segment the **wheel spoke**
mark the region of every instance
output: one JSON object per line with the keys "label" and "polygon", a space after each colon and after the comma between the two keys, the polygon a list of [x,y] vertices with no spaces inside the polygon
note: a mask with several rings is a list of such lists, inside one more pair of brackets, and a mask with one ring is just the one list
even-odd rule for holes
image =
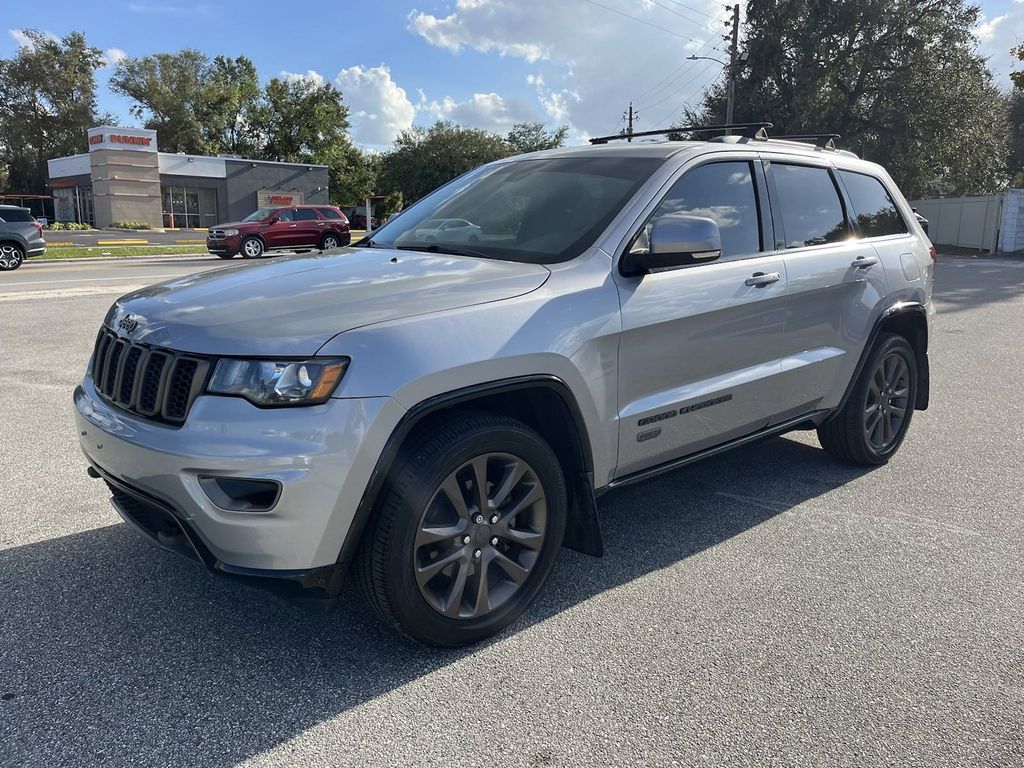
{"label": "wheel spoke", "polygon": [[891,405],[890,410],[892,415],[899,418],[903,418],[906,412],[906,407],[900,407],[895,405]]}
{"label": "wheel spoke", "polygon": [[458,524],[460,525],[437,527],[423,527],[418,531],[415,542],[417,549],[432,544],[448,539],[453,539],[467,528],[465,524]]}
{"label": "wheel spoke", "polygon": [[525,475],[527,471],[526,463],[519,461],[515,461],[507,472],[499,487],[495,491],[491,503],[494,508],[500,508],[505,502],[516,486]]}
{"label": "wheel spoke", "polygon": [[531,531],[525,531],[516,529],[509,527],[500,535],[504,538],[515,543],[532,550],[538,550],[542,546],[544,539],[544,534]]}
{"label": "wheel spoke", "polygon": [[517,584],[522,584],[529,575],[530,570],[520,565],[516,562],[499,551],[494,550],[493,561]]}
{"label": "wheel spoke", "polygon": [[534,504],[544,499],[544,493],[542,488],[538,482],[531,487],[529,492],[509,509],[503,512],[501,522],[507,524],[519,514],[530,507]]}
{"label": "wheel spoke", "polygon": [[444,569],[464,556],[464,548],[458,548],[446,556],[424,566],[416,569],[416,576],[417,580],[421,585],[425,585],[440,573]]}
{"label": "wheel spoke", "polygon": [[475,617],[486,613],[490,611],[490,599],[488,579],[488,569],[494,552],[492,549],[490,553],[481,558],[477,567],[477,592],[473,611]]}
{"label": "wheel spoke", "polygon": [[472,462],[475,488],[475,497],[478,513],[484,515],[488,513],[487,476],[488,459],[488,455],[476,457]]}
{"label": "wheel spoke", "polygon": [[468,524],[470,515],[462,489],[457,479],[457,473],[452,473],[444,482],[441,487],[441,490],[448,499],[459,516],[464,521]]}
{"label": "wheel spoke", "polygon": [[459,563],[458,569],[447,599],[444,605],[444,615],[457,619],[459,613],[459,609],[463,599],[469,568],[467,563],[463,561]]}
{"label": "wheel spoke", "polygon": [[875,423],[869,435],[869,439],[872,444],[877,447],[881,446],[882,442],[881,443],[882,438],[880,433],[884,431],[883,423],[885,419],[879,418]]}

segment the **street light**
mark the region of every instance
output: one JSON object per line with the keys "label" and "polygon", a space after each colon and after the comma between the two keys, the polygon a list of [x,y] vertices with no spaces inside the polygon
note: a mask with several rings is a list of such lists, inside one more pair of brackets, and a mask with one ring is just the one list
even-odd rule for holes
{"label": "street light", "polygon": [[735,70],[747,62],[748,52],[743,52],[735,59],[733,64],[721,60],[713,57],[691,55],[687,58],[694,61],[703,59],[712,61],[720,64],[727,70],[728,78],[726,124],[732,124],[733,119],[735,96]]}

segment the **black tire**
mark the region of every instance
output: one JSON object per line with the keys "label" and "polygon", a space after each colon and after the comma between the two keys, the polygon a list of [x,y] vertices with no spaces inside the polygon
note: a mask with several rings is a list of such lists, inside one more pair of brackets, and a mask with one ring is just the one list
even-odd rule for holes
{"label": "black tire", "polygon": [[25,252],[17,243],[0,243],[0,271],[12,271],[17,269],[24,263],[25,257]]}
{"label": "black tire", "polygon": [[243,258],[261,258],[265,253],[265,247],[261,239],[254,236],[250,236],[241,241],[241,253]]}
{"label": "black tire", "polygon": [[885,333],[880,335],[843,409],[816,430],[822,447],[832,456],[843,461],[864,466],[878,466],[886,463],[898,450],[909,428],[914,410],[918,386],[916,359],[913,349],[903,336]]}
{"label": "black tire", "polygon": [[214,254],[217,255],[220,259],[229,260],[230,260],[234,258],[235,254]]}
{"label": "black tire", "polygon": [[[320,244],[320,250],[328,250],[328,249],[341,247],[341,238],[337,235],[333,233],[326,233],[322,238]],[[333,242],[333,245],[328,243]]]}
{"label": "black tire", "polygon": [[[516,620],[534,600],[551,571],[562,542],[567,514],[567,493],[561,468],[555,453],[533,429],[513,419],[485,413],[464,413],[437,427],[414,434],[403,448],[376,506],[353,567],[353,575],[363,597],[379,618],[408,638],[432,646],[456,647],[474,643],[493,635]],[[474,522],[482,502],[473,503],[475,471],[482,461],[487,497],[506,491],[497,507],[489,506],[483,524]],[[462,497],[462,516],[444,488]],[[434,515],[443,511],[451,520],[440,528]],[[520,466],[526,467],[520,481],[512,479]],[[540,490],[544,499],[524,506]],[[449,563],[441,570],[435,570],[443,561]],[[528,547],[516,542],[530,540]]]}

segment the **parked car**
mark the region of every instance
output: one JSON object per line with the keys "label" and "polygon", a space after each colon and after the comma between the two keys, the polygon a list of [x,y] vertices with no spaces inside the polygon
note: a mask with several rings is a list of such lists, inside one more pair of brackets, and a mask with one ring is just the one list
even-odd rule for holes
{"label": "parked car", "polygon": [[302,206],[261,208],[239,222],[217,225],[208,229],[207,246],[209,252],[223,259],[231,259],[240,252],[244,258],[259,258],[270,250],[313,248],[327,250],[350,244],[351,240],[349,222],[340,209],[332,206]]}
{"label": "parked car", "polygon": [[[349,221],[352,228],[358,230],[366,230],[366,219],[365,208],[348,207],[342,209]],[[378,228],[381,224],[377,216],[372,216],[371,218],[374,229]]]}
{"label": "parked car", "polygon": [[422,223],[419,227],[412,232],[412,236],[416,239],[425,242],[435,242],[440,241],[458,243],[476,243],[480,241],[482,234],[482,228],[464,219],[433,219]]}
{"label": "parked car", "polygon": [[[795,430],[816,430],[824,450],[840,461],[866,466],[885,464],[898,452],[915,410],[928,407],[934,249],[886,170],[846,152],[748,136],[712,142],[634,143],[548,151],[486,164],[433,192],[345,254],[190,276],[126,295],[113,304],[99,332],[89,368],[74,395],[77,431],[93,476],[105,479],[120,514],[158,545],[197,560],[213,572],[272,589],[311,606],[331,607],[349,571],[374,612],[397,631],[422,643],[457,647],[492,635],[519,617],[541,590],[563,545],[597,556],[603,552],[596,497],[754,440]],[[468,249],[461,240],[425,242],[414,233],[436,220],[487,221],[488,238]]]}
{"label": "parked car", "polygon": [[10,271],[19,268],[27,257],[42,255],[46,250],[46,245],[41,224],[35,220],[29,209],[11,205],[0,205],[0,271]]}

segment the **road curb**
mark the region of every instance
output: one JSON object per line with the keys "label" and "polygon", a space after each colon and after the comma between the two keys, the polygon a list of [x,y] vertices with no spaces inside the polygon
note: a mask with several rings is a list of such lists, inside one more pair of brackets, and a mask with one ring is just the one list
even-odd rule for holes
{"label": "road curb", "polygon": [[114,261],[145,260],[158,261],[162,260],[186,258],[194,258],[198,256],[209,256],[213,258],[207,251],[185,254],[150,254],[127,256],[108,256],[73,258],[58,258],[54,259],[40,258],[33,258],[24,262],[22,268],[29,267],[35,264],[80,263],[110,262]]}

